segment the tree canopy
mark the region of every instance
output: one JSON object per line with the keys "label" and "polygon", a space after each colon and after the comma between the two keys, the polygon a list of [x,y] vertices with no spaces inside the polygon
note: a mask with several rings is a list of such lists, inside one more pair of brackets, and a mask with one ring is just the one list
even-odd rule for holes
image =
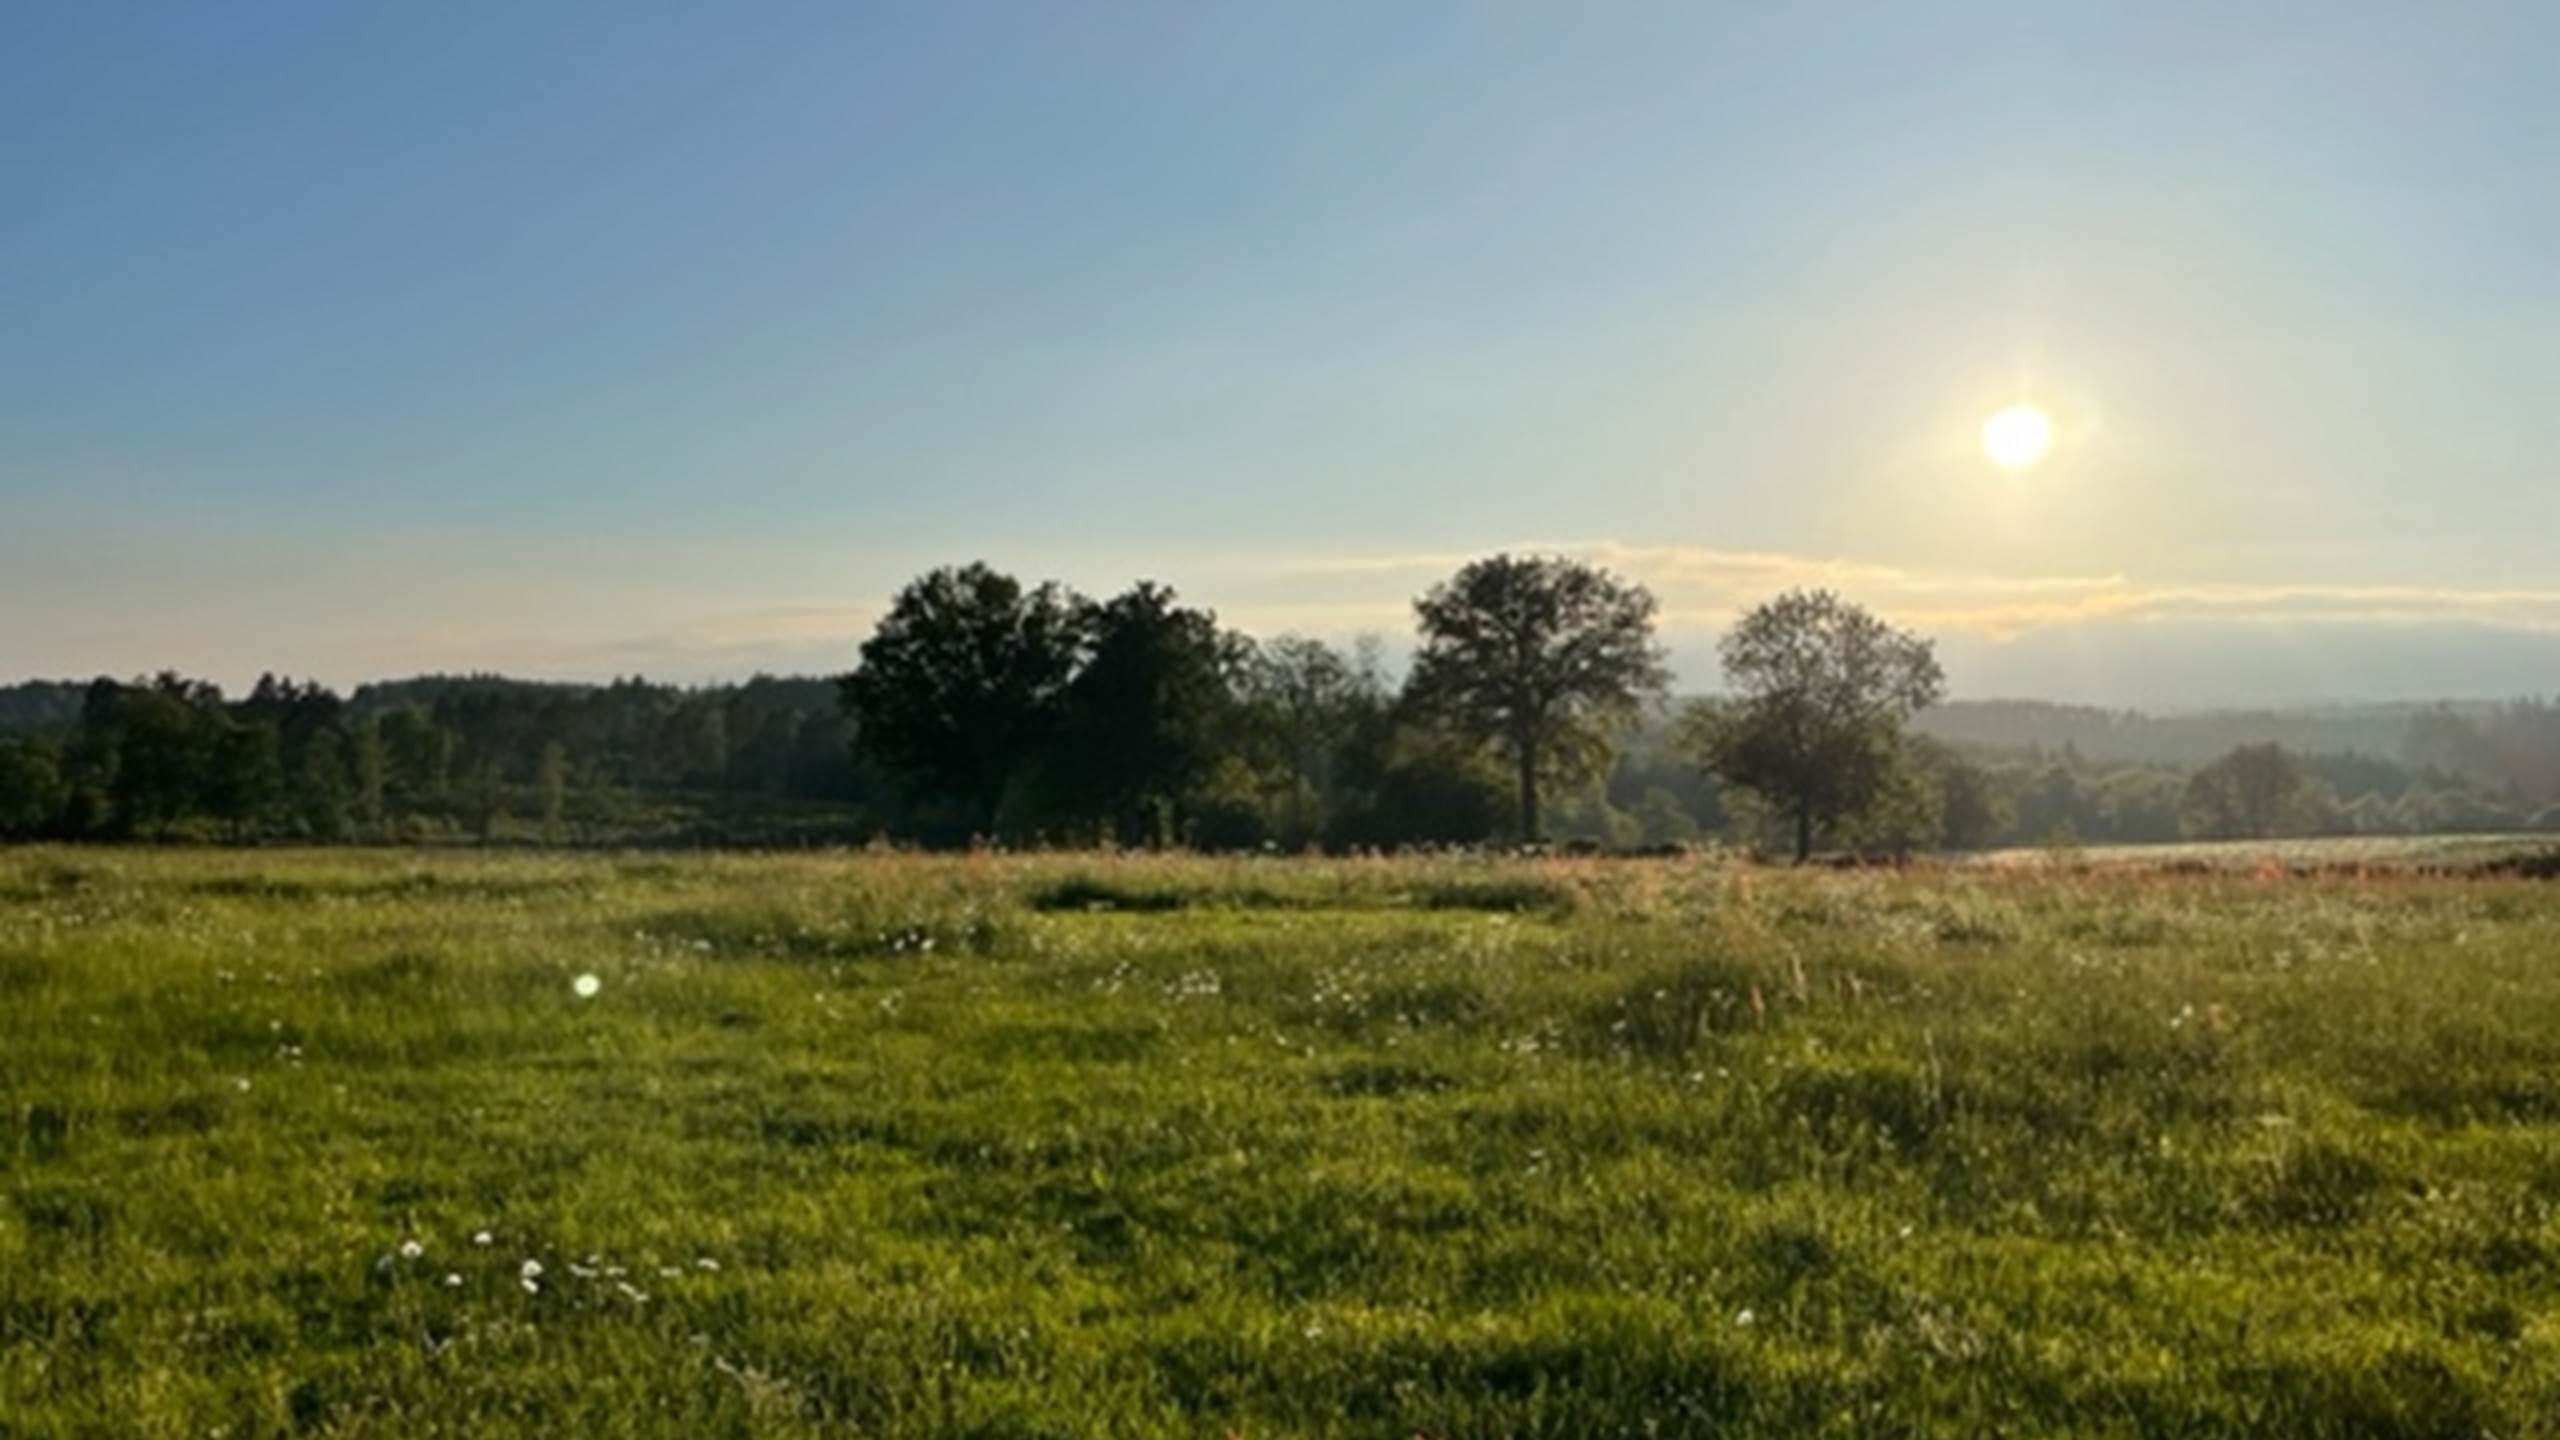
{"label": "tree canopy", "polygon": [[1420,640],[1409,687],[1413,703],[1460,731],[1492,742],[1504,750],[1516,778],[1521,838],[1533,843],[1541,837],[1540,788],[1542,781],[1585,777],[1606,760],[1610,738],[1636,716],[1643,701],[1663,693],[1669,677],[1652,633],[1656,604],[1649,591],[1599,568],[1561,557],[1495,555],[1469,564],[1416,601]]}
{"label": "tree canopy", "polygon": [[1171,589],[1144,581],[1109,601],[1085,606],[1079,621],[1091,647],[1084,664],[1067,686],[1066,783],[1124,844],[1161,844],[1182,836],[1184,804],[1225,743],[1235,712],[1235,689],[1252,651],[1248,642],[1222,631],[1210,611],[1181,606]]}
{"label": "tree canopy", "polygon": [[1066,690],[1085,648],[1086,608],[1054,583],[1027,588],[981,563],[933,570],[905,587],[860,651],[860,664],[841,684],[861,749],[908,775],[925,790],[967,801],[980,834],[993,836],[1005,797],[1016,778],[1053,737],[1065,716]]}
{"label": "tree canopy", "polygon": [[1734,698],[1695,706],[1687,719],[1687,744],[1704,766],[1728,782],[1755,793],[1791,820],[1797,860],[1809,858],[1818,836],[1904,791],[1897,774],[1907,764],[1902,728],[1914,714],[1937,699],[1944,681],[1929,641],[1888,625],[1863,609],[1823,589],[1786,593],[1749,611],[1721,643],[1721,660]]}

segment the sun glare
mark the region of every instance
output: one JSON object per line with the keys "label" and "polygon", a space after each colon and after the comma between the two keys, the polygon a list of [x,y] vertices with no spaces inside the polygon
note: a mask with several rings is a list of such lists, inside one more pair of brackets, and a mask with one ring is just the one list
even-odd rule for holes
{"label": "sun glare", "polygon": [[2017,472],[2030,468],[2045,458],[2051,447],[2052,427],[2050,420],[2041,410],[2029,405],[2011,405],[1992,414],[1981,428],[1982,453],[1994,464],[2005,470]]}

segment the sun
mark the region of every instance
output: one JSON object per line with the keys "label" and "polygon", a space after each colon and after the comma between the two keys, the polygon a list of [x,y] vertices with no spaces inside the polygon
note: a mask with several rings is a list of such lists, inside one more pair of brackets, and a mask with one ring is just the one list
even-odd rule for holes
{"label": "sun", "polygon": [[2051,448],[2053,433],[2051,421],[2042,411],[2031,405],[2019,404],[2000,409],[1986,420],[1981,431],[1981,444],[1984,455],[1995,465],[2014,473],[2029,469],[2045,458]]}

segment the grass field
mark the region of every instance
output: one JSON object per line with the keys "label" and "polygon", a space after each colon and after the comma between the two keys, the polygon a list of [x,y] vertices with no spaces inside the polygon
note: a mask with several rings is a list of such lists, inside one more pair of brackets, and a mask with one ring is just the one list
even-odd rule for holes
{"label": "grass field", "polygon": [[1797,873],[1695,862],[573,857],[0,851],[0,1437],[29,1436],[2523,1436],[2560,1434],[2560,886],[2512,879],[2079,872],[2060,867]]}
{"label": "grass field", "polygon": [[1997,866],[2096,866],[2144,869],[2183,868],[2256,869],[2271,865],[2287,869],[2349,869],[2357,867],[2400,869],[2460,869],[2560,852],[2560,838],[2547,834],[2421,834],[2208,841],[2114,845],[2026,847],[1979,852],[1962,858],[1964,864]]}

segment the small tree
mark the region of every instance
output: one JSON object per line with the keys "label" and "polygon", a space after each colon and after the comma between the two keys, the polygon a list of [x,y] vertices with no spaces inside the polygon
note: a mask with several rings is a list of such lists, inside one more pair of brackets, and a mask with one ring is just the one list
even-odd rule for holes
{"label": "small tree", "polygon": [[1521,835],[1530,844],[1540,839],[1539,791],[1542,780],[1584,778],[1606,761],[1612,735],[1633,719],[1644,700],[1661,694],[1669,679],[1652,636],[1655,601],[1647,590],[1598,568],[1559,557],[1518,557],[1500,554],[1470,564],[1416,601],[1420,639],[1407,698],[1462,734],[1500,746],[1516,777]]}
{"label": "small tree", "polygon": [[1644,791],[1634,812],[1644,844],[1655,846],[1692,844],[1700,837],[1700,828],[1674,791],[1665,786],[1653,785]]}
{"label": "small tree", "polygon": [[353,811],[357,824],[366,835],[379,835],[385,822],[388,761],[380,715],[367,715],[355,728],[351,745],[354,792]]}
{"label": "small tree", "polygon": [[300,765],[291,782],[291,806],[304,834],[318,841],[333,842],[345,837],[352,796],[342,741],[334,730],[316,730],[305,743]]}
{"label": "small tree", "polygon": [[385,762],[385,818],[396,818],[401,814],[444,804],[449,797],[450,768],[455,749],[451,732],[438,726],[427,711],[415,705],[402,705],[377,716]]}
{"label": "small tree", "polygon": [[1063,715],[1064,691],[1083,649],[1077,600],[1053,584],[1030,589],[982,564],[936,569],[904,588],[861,651],[860,665],[840,682],[843,704],[856,725],[855,745],[920,790],[969,803],[981,834],[993,836],[1005,798],[1015,779],[1052,738]]}
{"label": "small tree", "polygon": [[1912,716],[1939,698],[1944,680],[1929,641],[1893,627],[1825,590],[1789,592],[1750,611],[1721,643],[1721,657],[1733,699],[1695,705],[1683,721],[1683,744],[1710,772],[1756,795],[1791,822],[1797,862],[1810,857],[1817,835],[1857,819],[1902,790],[1898,779],[1905,765],[1903,728]]}
{"label": "small tree", "polygon": [[34,835],[55,822],[65,803],[67,790],[63,780],[59,755],[51,744],[41,740],[0,738],[0,836]]}
{"label": "small tree", "polygon": [[2257,839],[2272,836],[2292,818],[2307,794],[2306,777],[2297,762],[2281,745],[2266,743],[2236,747],[2189,778],[2183,808],[2189,832],[2213,838]]}
{"label": "small tree", "polygon": [[543,834],[547,842],[557,844],[565,837],[569,782],[569,763],[567,749],[563,743],[555,739],[546,743],[541,752],[537,776]]}
{"label": "small tree", "polygon": [[2007,829],[2013,817],[2006,800],[1995,787],[1990,773],[1940,742],[1915,737],[1908,754],[1937,790],[1938,839],[1946,846],[1960,851],[1984,848]]}
{"label": "small tree", "polygon": [[238,722],[224,718],[211,721],[211,742],[204,747],[208,765],[197,786],[206,811],[226,827],[234,843],[244,840],[269,820],[283,792],[284,780],[279,737],[273,725],[262,722]]}
{"label": "small tree", "polygon": [[470,765],[460,783],[460,804],[464,820],[471,834],[484,846],[494,839],[499,820],[506,814],[506,795],[503,777],[494,761],[484,759]]}
{"label": "small tree", "polygon": [[1482,743],[1431,724],[1408,706],[1394,706],[1361,718],[1341,754],[1340,775],[1344,800],[1329,821],[1326,838],[1329,844],[1351,847],[1476,843],[1499,829],[1510,802],[1511,776]]}
{"label": "small tree", "polygon": [[1281,841],[1294,848],[1314,840],[1341,804],[1341,754],[1364,718],[1382,710],[1388,701],[1370,655],[1347,656],[1320,640],[1286,634],[1259,645],[1243,672],[1241,690],[1251,736],[1272,777],[1264,784],[1276,793],[1270,806]]}

